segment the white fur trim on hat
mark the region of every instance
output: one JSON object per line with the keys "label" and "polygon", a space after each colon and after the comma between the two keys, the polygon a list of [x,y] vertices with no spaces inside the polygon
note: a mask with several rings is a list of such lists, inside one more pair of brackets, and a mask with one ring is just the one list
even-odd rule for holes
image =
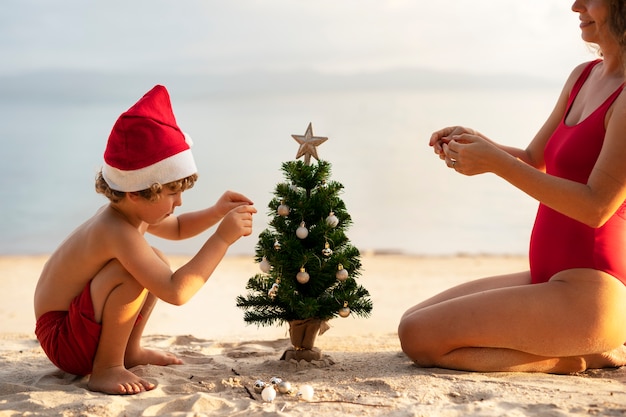
{"label": "white fur trim on hat", "polygon": [[196,173],[197,169],[190,148],[147,167],[134,170],[120,170],[109,165],[105,162],[102,169],[102,174],[104,179],[112,190],[124,192],[132,192],[144,190],[150,188],[154,183],[165,184],[185,178]]}

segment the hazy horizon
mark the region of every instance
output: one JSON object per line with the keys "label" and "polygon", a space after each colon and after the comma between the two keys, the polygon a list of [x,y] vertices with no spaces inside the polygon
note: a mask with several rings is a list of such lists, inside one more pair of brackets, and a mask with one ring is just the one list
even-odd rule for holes
{"label": "hazy horizon", "polygon": [[530,2],[478,0],[471,2],[460,0],[441,0],[434,2],[359,0],[305,2],[289,0],[244,1],[184,0],[174,2],[159,0],[84,2],[77,0],[6,0],[0,3],[0,75],[14,75],[37,71],[81,71],[111,73],[147,73],[158,71],[192,74],[227,74],[254,71],[277,73],[293,71],[311,71],[323,74],[370,74],[382,71],[423,69],[445,72],[476,74],[514,74],[562,81],[578,62],[592,57],[580,37],[577,15],[570,10],[570,3],[556,0],[535,0]]}

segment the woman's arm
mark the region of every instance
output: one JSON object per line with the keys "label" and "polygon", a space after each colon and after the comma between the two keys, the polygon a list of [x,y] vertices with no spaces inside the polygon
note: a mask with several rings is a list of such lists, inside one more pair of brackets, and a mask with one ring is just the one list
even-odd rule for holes
{"label": "woman's arm", "polygon": [[586,184],[548,175],[479,137],[465,134],[453,138],[444,148],[446,158],[459,159],[455,167],[457,171],[467,175],[473,175],[486,172],[492,172],[547,206],[592,227],[600,227],[610,218],[626,199],[626,113],[626,92],[623,92],[614,103],[608,120],[606,133],[602,150]]}

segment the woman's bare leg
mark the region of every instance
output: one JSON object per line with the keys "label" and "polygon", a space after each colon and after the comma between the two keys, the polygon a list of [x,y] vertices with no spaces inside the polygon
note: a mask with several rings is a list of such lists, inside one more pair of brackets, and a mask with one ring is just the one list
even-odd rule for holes
{"label": "woman's bare leg", "polygon": [[523,274],[516,274],[510,279],[500,277],[454,288],[411,309],[403,316],[398,331],[403,349],[418,365],[477,371],[517,371],[567,373],[579,371],[592,367],[622,365],[619,353],[626,338],[626,287],[616,279],[604,273],[587,269],[563,271],[546,284],[508,286],[515,281],[524,283]]}
{"label": "woman's bare leg", "polygon": [[410,308],[404,313],[403,318],[415,311],[431,305],[435,305],[448,300],[476,293],[502,288],[526,285],[531,283],[530,271],[523,272],[505,275],[494,276],[470,281],[448,289],[425,300]]}

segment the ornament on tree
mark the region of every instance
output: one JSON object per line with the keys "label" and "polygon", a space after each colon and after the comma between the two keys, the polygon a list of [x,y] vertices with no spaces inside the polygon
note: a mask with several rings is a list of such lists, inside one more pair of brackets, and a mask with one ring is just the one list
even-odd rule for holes
{"label": "ornament on tree", "polygon": [[329,215],[326,219],[326,223],[333,228],[337,227],[339,223],[339,219],[335,216],[334,212],[331,211]]}
{"label": "ornament on tree", "polygon": [[345,318],[349,316],[350,314],[350,309],[348,306],[348,302],[346,301],[344,301],[343,307],[339,309],[339,310],[338,314],[343,318]]}
{"label": "ornament on tree", "polygon": [[296,230],[296,236],[300,239],[304,239],[308,236],[309,232],[307,228],[306,227],[305,222],[301,222],[299,227]]}
{"label": "ornament on tree", "polygon": [[331,248],[330,250],[330,246],[328,242],[325,242],[325,246],[323,250],[322,248],[322,254],[326,257],[327,257],[331,256],[333,252]]}
{"label": "ornament on tree", "polygon": [[338,269],[335,275],[338,281],[345,281],[348,277],[348,271],[345,269],[344,268],[342,264],[338,264]]}
{"label": "ornament on tree", "polygon": [[271,266],[269,262],[266,257],[263,257],[262,261],[259,263],[259,267],[262,272],[267,274],[268,273],[270,272],[271,268]]}
{"label": "ornament on tree", "polygon": [[[291,135],[300,145],[295,161],[289,161],[281,164],[285,179],[276,185],[273,196],[268,205],[271,217],[268,227],[260,233],[255,250],[255,259],[264,266],[261,271],[268,270],[262,258],[267,257],[269,272],[258,273],[247,281],[247,295],[237,297],[237,306],[244,310],[244,321],[262,326],[287,323],[292,347],[286,351],[280,359],[309,361],[322,359],[321,351],[315,347],[316,337],[327,331],[329,319],[346,315],[369,316],[372,308],[369,292],[357,282],[361,270],[360,254],[357,248],[352,245],[346,234],[352,220],[340,195],[344,186],[331,178],[331,165],[327,161],[319,160],[316,147],[328,139],[314,136],[310,123],[304,136]],[[284,217],[285,209],[289,205],[289,214]],[[338,308],[338,300],[344,304]],[[297,220],[292,219],[297,212]],[[298,159],[304,156],[304,161]]]}
{"label": "ornament on tree", "polygon": [[278,278],[276,282],[272,284],[272,286],[268,292],[268,296],[273,300],[276,296],[278,291],[279,285],[279,281]]}
{"label": "ornament on tree", "polygon": [[277,214],[284,217],[288,216],[290,212],[290,207],[282,202],[281,203],[277,209]]}
{"label": "ornament on tree", "polygon": [[304,267],[302,267],[296,276],[297,281],[301,284],[305,284],[309,282],[310,276],[306,271]]}

